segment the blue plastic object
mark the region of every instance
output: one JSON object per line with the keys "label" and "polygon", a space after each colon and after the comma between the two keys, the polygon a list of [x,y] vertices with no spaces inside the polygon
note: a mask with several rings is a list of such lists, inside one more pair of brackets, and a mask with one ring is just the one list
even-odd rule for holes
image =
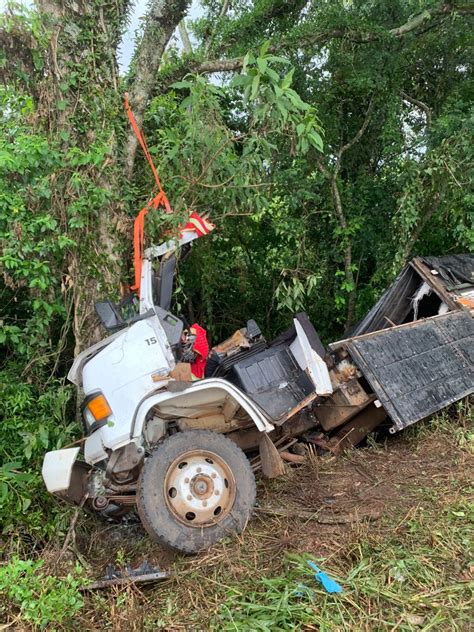
{"label": "blue plastic object", "polygon": [[319,581],[327,592],[331,594],[336,593],[341,593],[343,589],[338,583],[329,577],[311,560],[307,560],[308,565],[315,571],[315,579]]}

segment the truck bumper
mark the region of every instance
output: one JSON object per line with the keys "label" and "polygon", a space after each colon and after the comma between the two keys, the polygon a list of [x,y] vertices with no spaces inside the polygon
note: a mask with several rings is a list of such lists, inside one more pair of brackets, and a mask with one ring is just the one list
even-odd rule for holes
{"label": "truck bumper", "polygon": [[80,505],[86,492],[88,474],[91,467],[84,463],[76,461],[80,448],[69,448],[60,450],[52,451],[45,454],[42,470],[42,476],[48,491],[60,497],[70,503]]}

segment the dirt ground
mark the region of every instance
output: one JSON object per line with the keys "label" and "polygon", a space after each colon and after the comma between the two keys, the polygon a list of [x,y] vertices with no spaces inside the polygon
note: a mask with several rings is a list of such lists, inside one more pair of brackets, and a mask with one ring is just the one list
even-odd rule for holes
{"label": "dirt ground", "polygon": [[[217,545],[203,555],[187,557],[169,552],[150,542],[139,524],[119,525],[100,524],[92,517],[82,519],[77,526],[74,540],[65,557],[78,558],[92,578],[99,580],[108,564],[138,566],[145,560],[171,572],[171,578],[161,583],[86,593],[86,609],[78,624],[81,629],[97,630],[196,629],[370,629],[470,629],[463,614],[467,603],[465,593],[474,569],[468,558],[466,528],[472,534],[466,508],[472,502],[474,463],[471,451],[464,446],[466,433],[424,426],[353,451],[342,457],[314,457],[301,467],[290,469],[284,478],[258,482],[258,504],[254,517],[244,533]],[[261,613],[260,607],[269,609],[275,592],[268,582],[280,580],[283,591],[295,578],[292,561],[300,556],[309,556],[346,583],[349,596],[333,621],[327,598],[317,609],[313,602],[304,612],[288,604],[288,620],[278,623],[271,613],[262,626],[244,612]],[[442,592],[449,586],[449,598],[434,600],[429,596],[433,584]],[[399,567],[408,575],[407,583],[398,587],[394,579]],[[404,620],[405,599],[414,603],[412,619]],[[453,600],[452,595],[463,595],[462,607]],[[315,624],[306,618],[313,607]],[[374,611],[366,620],[363,612]]]}
{"label": "dirt ground", "polygon": [[[442,505],[445,494],[452,503],[458,494],[462,496],[474,473],[472,457],[464,451],[457,449],[442,436],[432,435],[419,442],[409,442],[403,434],[374,447],[353,450],[342,457],[329,456],[312,458],[304,466],[289,468],[284,478],[272,481],[260,480],[258,486],[258,504],[249,529],[253,531],[268,528],[267,539],[274,540],[278,547],[291,549],[297,552],[312,551],[315,557],[333,555],[352,531],[362,524],[371,523],[371,530],[386,529],[389,522],[394,526],[416,512],[426,502],[428,494]],[[132,521],[128,524],[97,524],[91,533],[84,533],[76,538],[77,551],[82,559],[88,561],[98,578],[102,575],[107,565],[124,559],[134,567],[146,560],[166,570],[179,560],[192,565],[203,557],[186,557],[163,548],[151,542],[140,525]],[[245,532],[239,538],[245,540]]]}

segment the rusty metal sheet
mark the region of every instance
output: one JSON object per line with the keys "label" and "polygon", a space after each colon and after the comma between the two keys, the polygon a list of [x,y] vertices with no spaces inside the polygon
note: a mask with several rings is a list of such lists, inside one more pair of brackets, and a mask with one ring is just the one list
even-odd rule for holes
{"label": "rusty metal sheet", "polygon": [[279,452],[272,440],[266,433],[262,433],[259,444],[259,451],[263,474],[265,478],[271,479],[283,475],[285,472],[285,467]]}
{"label": "rusty metal sheet", "polygon": [[394,424],[393,431],[397,431],[440,410],[474,391],[474,321],[470,314],[464,311],[450,313],[363,335],[344,341],[344,345],[370,384]]}

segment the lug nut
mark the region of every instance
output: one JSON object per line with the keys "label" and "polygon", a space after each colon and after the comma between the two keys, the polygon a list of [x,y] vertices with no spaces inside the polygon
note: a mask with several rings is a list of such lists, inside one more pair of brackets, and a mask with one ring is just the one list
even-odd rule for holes
{"label": "lug nut", "polygon": [[188,495],[187,498],[188,500],[192,500],[192,495]]}
{"label": "lug nut", "polygon": [[215,492],[214,492],[217,497],[220,493],[219,490],[215,490]]}
{"label": "lug nut", "polygon": [[201,467],[198,467],[197,470],[198,473],[201,473],[202,469]]}
{"label": "lug nut", "polygon": [[211,476],[212,479],[215,479],[217,477],[216,473],[212,473]]}
{"label": "lug nut", "polygon": [[207,501],[203,501],[203,503],[202,503],[204,507],[207,507]]}
{"label": "lug nut", "polygon": [[185,478],[184,481],[187,485],[190,481],[190,479],[189,478]]}

